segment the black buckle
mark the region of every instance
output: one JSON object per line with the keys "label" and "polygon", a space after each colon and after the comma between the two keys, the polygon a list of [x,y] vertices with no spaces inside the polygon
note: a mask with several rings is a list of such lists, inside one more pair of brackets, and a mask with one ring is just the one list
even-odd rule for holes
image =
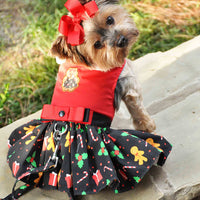
{"label": "black buckle", "polygon": [[90,109],[86,108],[84,112],[84,115],[83,122],[88,122],[89,120],[90,113]]}

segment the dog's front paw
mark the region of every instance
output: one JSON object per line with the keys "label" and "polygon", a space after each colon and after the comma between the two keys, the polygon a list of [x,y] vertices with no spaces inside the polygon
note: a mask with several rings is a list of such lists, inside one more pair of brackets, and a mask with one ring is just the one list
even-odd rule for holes
{"label": "dog's front paw", "polygon": [[143,118],[139,119],[134,119],[133,122],[134,126],[136,130],[141,130],[146,132],[150,132],[150,133],[154,131],[156,128],[156,126],[154,120],[149,116],[144,116]]}

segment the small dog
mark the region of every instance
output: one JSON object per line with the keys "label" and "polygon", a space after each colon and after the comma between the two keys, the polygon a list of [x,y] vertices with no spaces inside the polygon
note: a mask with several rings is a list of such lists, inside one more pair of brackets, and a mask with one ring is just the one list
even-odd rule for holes
{"label": "small dog", "polygon": [[[88,19],[82,21],[81,24],[84,30],[84,42],[77,46],[73,46],[67,43],[64,35],[59,36],[53,44],[51,50],[51,54],[59,60],[65,62],[66,59],[71,61],[76,64],[83,64],[88,66],[92,70],[108,71],[116,67],[121,67],[124,63],[125,58],[126,60],[126,64],[118,80],[115,92],[115,102],[114,104],[117,111],[119,108],[120,102],[122,99],[125,103],[133,119],[134,127],[138,130],[153,132],[156,127],[154,122],[145,109],[142,101],[141,88],[136,78],[131,61],[126,58],[131,47],[138,37],[139,33],[134,22],[127,12],[119,5],[117,0],[95,0],[99,10],[98,11],[93,18],[88,17]],[[79,0],[82,5],[83,5],[91,1],[88,0]]]}

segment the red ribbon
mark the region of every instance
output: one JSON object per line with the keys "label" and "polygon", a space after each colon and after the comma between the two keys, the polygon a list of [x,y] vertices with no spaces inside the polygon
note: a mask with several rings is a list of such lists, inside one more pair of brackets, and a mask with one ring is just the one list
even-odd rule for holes
{"label": "red ribbon", "polygon": [[58,27],[59,32],[67,37],[67,43],[71,44],[73,46],[79,45],[83,43],[84,41],[84,30],[82,26],[81,25],[81,21],[87,19],[89,15],[89,17],[93,17],[98,10],[98,8],[95,2],[96,1],[91,1],[83,5],[77,0],[69,0],[65,3],[65,7],[70,11],[73,16],[73,18],[70,17],[66,15],[62,16],[62,17],[59,24],[59,29]]}

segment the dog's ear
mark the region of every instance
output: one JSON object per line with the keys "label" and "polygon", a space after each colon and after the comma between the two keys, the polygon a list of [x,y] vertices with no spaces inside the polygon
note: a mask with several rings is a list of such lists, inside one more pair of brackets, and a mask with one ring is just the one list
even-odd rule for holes
{"label": "dog's ear", "polygon": [[61,59],[65,59],[65,58],[68,54],[68,50],[67,45],[65,39],[65,37],[63,36],[59,36],[53,43],[51,49],[50,48],[50,53],[52,57],[59,57]]}
{"label": "dog's ear", "polygon": [[87,63],[84,57],[80,53],[77,48],[77,46],[72,46],[66,42],[66,37],[64,36],[59,36],[54,42],[51,47],[50,52],[51,56],[54,57],[58,58],[62,60],[63,59],[70,59],[72,62],[77,63],[82,63],[87,64]]}
{"label": "dog's ear", "polygon": [[115,4],[119,3],[119,0],[95,0],[95,2],[96,2],[98,6],[109,4]]}
{"label": "dog's ear", "polygon": [[59,36],[54,42],[51,47],[50,52],[53,57],[57,57],[61,59],[72,59],[75,55],[76,50],[74,46],[70,46],[72,45],[66,43],[66,37],[64,36]]}

